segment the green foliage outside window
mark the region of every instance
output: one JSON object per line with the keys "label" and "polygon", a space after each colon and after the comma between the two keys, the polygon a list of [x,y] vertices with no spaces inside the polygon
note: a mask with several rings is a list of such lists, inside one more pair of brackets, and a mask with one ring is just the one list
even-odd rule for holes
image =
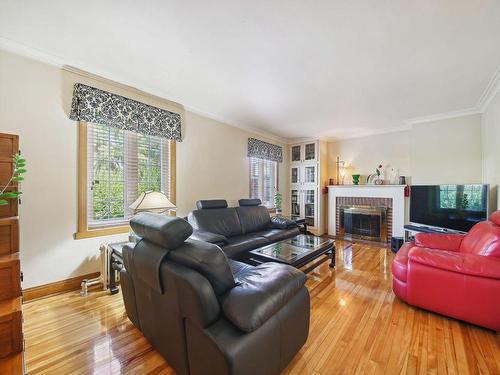
{"label": "green foliage outside window", "polygon": [[94,221],[110,221],[124,219],[127,215],[126,194],[132,195],[128,201],[133,200],[142,192],[150,190],[157,191],[162,191],[162,140],[158,137],[132,133],[107,126],[92,124],[92,141],[92,178],[91,182],[92,196],[92,212]]}

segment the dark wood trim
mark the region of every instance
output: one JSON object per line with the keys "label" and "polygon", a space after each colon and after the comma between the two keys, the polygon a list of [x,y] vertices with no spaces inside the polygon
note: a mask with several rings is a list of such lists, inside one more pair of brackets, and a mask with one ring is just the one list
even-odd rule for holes
{"label": "dark wood trim", "polygon": [[22,290],[23,298],[24,302],[30,301],[70,291],[78,290],[81,286],[81,282],[85,279],[92,279],[97,277],[100,275],[100,271],[88,274],[79,276],[55,282],[47,284],[25,289]]}

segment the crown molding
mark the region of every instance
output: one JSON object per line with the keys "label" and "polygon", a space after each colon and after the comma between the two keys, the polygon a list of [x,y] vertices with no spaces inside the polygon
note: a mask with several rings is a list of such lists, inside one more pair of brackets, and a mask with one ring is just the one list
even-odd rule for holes
{"label": "crown molding", "polygon": [[52,66],[61,67],[65,64],[62,59],[58,57],[48,54],[36,49],[2,37],[0,37],[0,50],[2,50],[26,57]]}
{"label": "crown molding", "polygon": [[202,116],[220,123],[229,126],[243,130],[254,134],[286,145],[290,143],[290,139],[276,135],[276,134],[263,130],[254,126],[248,125],[237,121],[233,121],[227,118],[192,107],[188,106],[183,106],[187,111],[197,115]]}
{"label": "crown molding", "polygon": [[500,90],[500,65],[499,65],[484,91],[479,100],[476,107],[483,113],[489,105],[491,101]]}
{"label": "crown molding", "polygon": [[[324,137],[286,138],[250,125],[241,123],[222,116],[217,115],[190,106],[184,105],[186,110],[219,122],[287,145],[297,143],[313,140],[323,140],[330,142],[364,137],[408,130],[415,124],[442,120],[483,113],[493,98],[500,90],[500,65],[499,65],[479,99],[477,104],[473,107],[465,109],[412,118],[404,120],[402,126],[370,131],[355,132],[350,135],[329,137]],[[61,68],[66,69],[70,66],[82,72],[86,72],[90,75],[102,77],[104,79],[116,82],[145,93],[156,96],[160,98],[179,103],[180,101],[174,98],[170,99],[166,99],[164,93],[155,92],[155,90],[149,90],[126,80],[115,78],[108,72],[99,72],[80,63],[64,61],[63,58],[45,53],[39,50],[5,38],[0,37],[0,49],[38,61],[43,63]]]}
{"label": "crown molding", "polygon": [[335,142],[345,140],[355,139],[369,137],[379,135],[394,133],[406,131],[411,130],[412,126],[408,124],[405,124],[400,126],[380,129],[374,130],[359,131],[355,133],[347,134],[343,136],[336,136],[322,137],[322,139],[328,142]]}
{"label": "crown molding", "polygon": [[[80,63],[67,61],[59,57],[45,53],[39,50],[5,38],[0,37],[0,49],[21,56],[82,75],[94,78],[98,78],[121,85],[142,93],[160,98],[176,104],[180,103],[180,100],[166,98],[164,93],[157,92],[154,90],[150,90],[138,84],[124,80],[114,76],[108,72],[102,72]],[[289,144],[289,139],[274,134],[253,126],[239,123],[230,119],[215,115],[193,107],[183,105],[184,109],[194,113],[208,118],[220,123],[237,128],[241,130],[247,131],[256,135],[285,144]]]}
{"label": "crown molding", "polygon": [[477,107],[473,107],[466,109],[453,111],[441,113],[431,115],[412,118],[405,120],[404,123],[405,125],[410,126],[416,124],[428,122],[444,120],[449,119],[466,116],[479,114],[482,113]]}

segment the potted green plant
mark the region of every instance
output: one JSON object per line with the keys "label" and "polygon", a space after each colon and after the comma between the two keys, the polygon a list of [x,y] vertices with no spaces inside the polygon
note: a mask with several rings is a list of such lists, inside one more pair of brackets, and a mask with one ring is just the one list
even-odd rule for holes
{"label": "potted green plant", "polygon": [[282,210],[282,193],[277,190],[276,190],[274,198],[275,207],[277,215],[278,214],[280,214]]}
{"label": "potted green plant", "polygon": [[26,168],[26,162],[24,158],[17,154],[13,155],[13,171],[10,178],[5,186],[1,187],[0,194],[0,205],[9,205],[9,199],[18,199],[22,192],[18,191],[6,191],[11,185],[12,182],[20,182],[24,180],[23,174],[27,172]]}

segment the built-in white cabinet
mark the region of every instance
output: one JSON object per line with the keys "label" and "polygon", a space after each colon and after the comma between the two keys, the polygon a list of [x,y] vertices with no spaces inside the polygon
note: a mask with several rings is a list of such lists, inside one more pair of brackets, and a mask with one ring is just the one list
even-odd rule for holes
{"label": "built-in white cabinet", "polygon": [[306,162],[315,163],[319,161],[319,149],[317,141],[312,141],[310,142],[306,142],[299,144],[295,144],[290,146],[290,160],[292,164],[294,164]]}
{"label": "built-in white cabinet", "polygon": [[319,141],[310,141],[305,143],[295,144],[290,146],[290,157],[291,163],[290,168],[291,216],[295,219],[305,219],[308,226],[311,230],[315,230],[319,229],[320,212],[320,202]]}
{"label": "built-in white cabinet", "polygon": [[318,207],[319,209],[318,200],[318,194],[319,190],[316,186],[311,188],[299,188],[291,190],[291,214],[292,218],[297,219],[305,219],[307,225],[312,229],[317,228],[318,224]]}
{"label": "built-in white cabinet", "polygon": [[309,186],[318,186],[318,163],[302,165],[292,165],[291,167],[290,180],[290,184],[294,187],[306,185]]}

